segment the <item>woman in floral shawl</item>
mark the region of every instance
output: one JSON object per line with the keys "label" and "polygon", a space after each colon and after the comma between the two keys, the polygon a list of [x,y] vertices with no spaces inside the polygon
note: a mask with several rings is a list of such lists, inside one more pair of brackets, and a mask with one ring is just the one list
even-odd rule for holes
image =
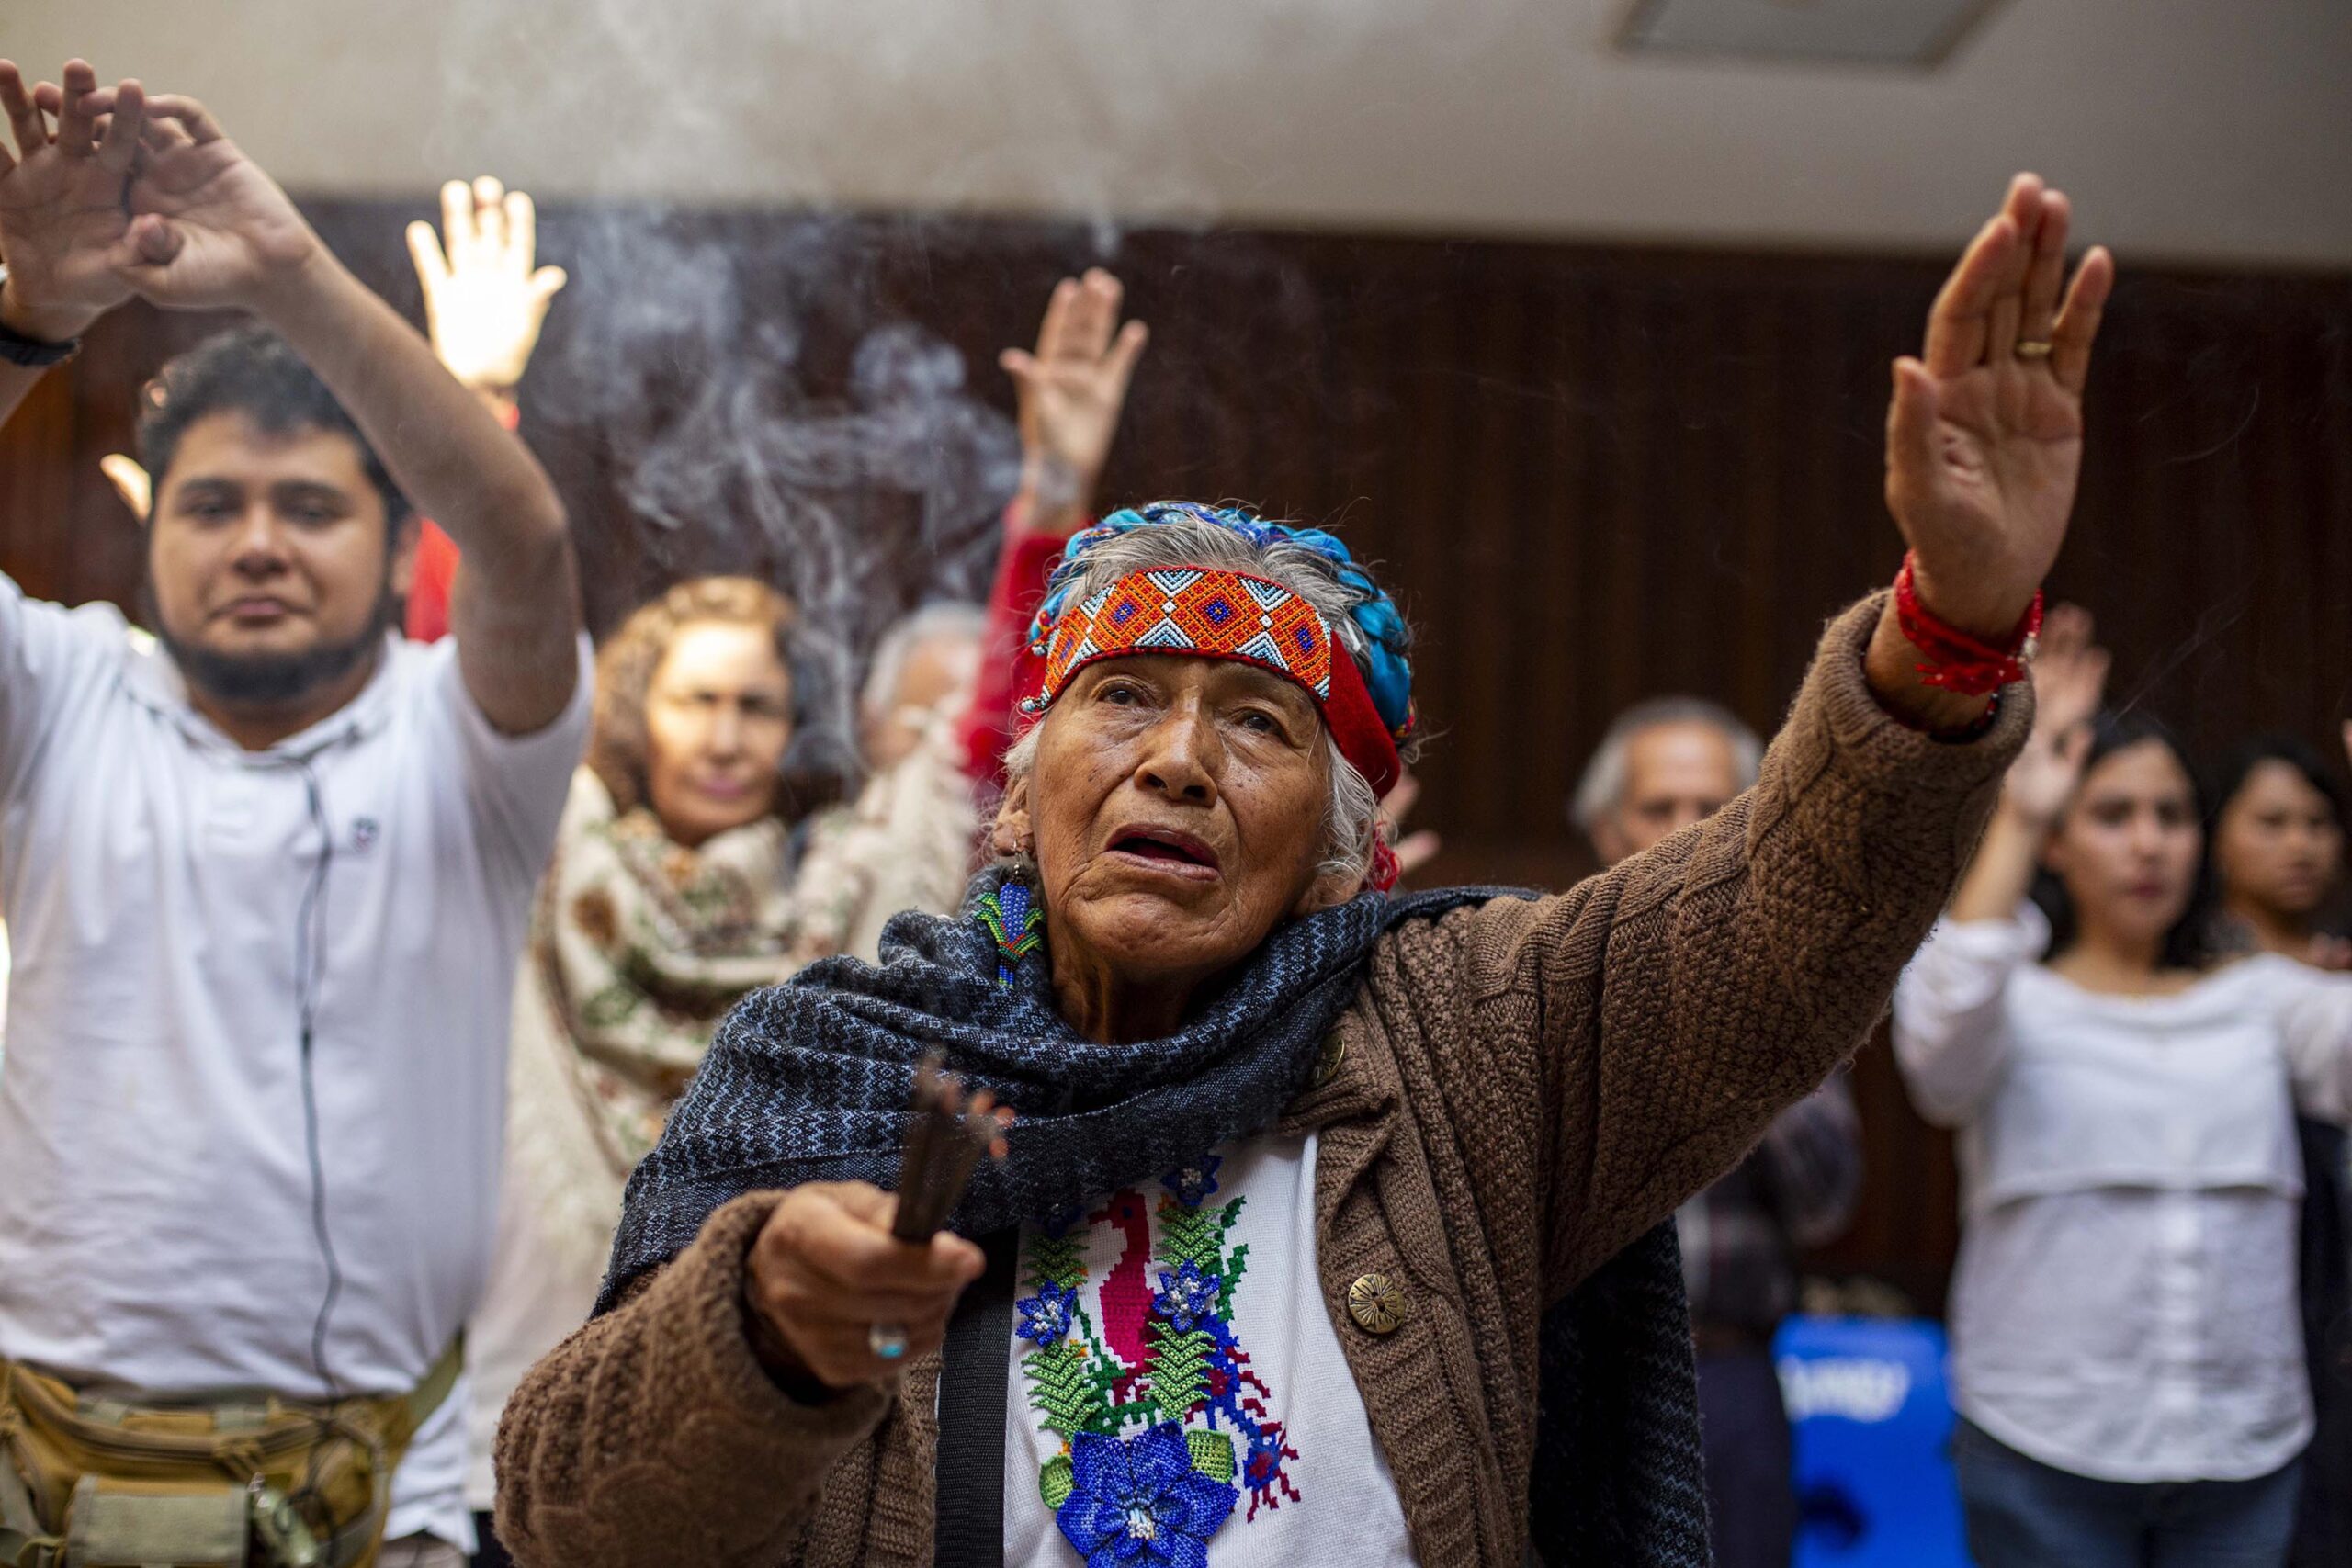
{"label": "woman in floral shawl", "polygon": [[884,917],[903,908],[953,909],[968,870],[978,822],[949,723],[960,704],[937,716],[925,739],[872,779],[854,804],[804,808],[827,787],[783,771],[796,725],[791,604],[765,583],[738,577],[683,582],[631,615],[599,655],[596,723],[586,764],[577,773],[535,917],[514,1001],[507,1153],[496,1264],[469,1338],[477,1442],[469,1488],[482,1509],[491,1502],[490,1443],[503,1400],[527,1366],[585,1317],[602,1279],[628,1173],[659,1140],[671,1109],[698,1069],[718,1021],[746,992],[783,981],[816,958],[871,948]]}

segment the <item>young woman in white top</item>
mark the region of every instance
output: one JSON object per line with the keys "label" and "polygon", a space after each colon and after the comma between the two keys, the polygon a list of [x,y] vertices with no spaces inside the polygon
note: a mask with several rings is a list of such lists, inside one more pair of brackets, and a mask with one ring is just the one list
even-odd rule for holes
{"label": "young woman in white top", "polygon": [[2284,1558],[2312,1417],[2296,1292],[2296,1229],[2302,1179],[2294,1124],[2296,1111],[2341,1122],[2352,1111],[2352,984],[2270,953],[2220,964],[2210,956],[2201,804],[2188,759],[2147,719],[2094,717],[2106,667],[2081,611],[2053,614],[2037,683],[2042,715],[1951,909],[1897,987],[1894,1042],[1913,1100],[1927,1118],[1960,1131],[1964,1232],[1951,1307],[1958,1468],[1972,1551],[1981,1568],[2275,1568]]}

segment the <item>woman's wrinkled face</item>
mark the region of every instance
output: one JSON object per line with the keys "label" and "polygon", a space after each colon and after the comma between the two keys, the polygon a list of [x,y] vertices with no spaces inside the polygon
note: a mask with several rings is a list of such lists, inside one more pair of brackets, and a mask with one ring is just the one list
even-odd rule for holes
{"label": "woman's wrinkled face", "polygon": [[649,684],[646,707],[648,800],[672,840],[692,848],[720,833],[755,821],[774,809],[780,767],[791,736],[791,678],[766,627],[712,620],[686,625],[673,636]]}
{"label": "woman's wrinkled face", "polygon": [[2324,900],[2335,885],[2344,852],[2344,834],[2328,798],[2290,763],[2274,758],[2256,764],[2218,818],[2214,846],[2217,868],[2230,897],[2293,919],[2309,917]]}
{"label": "woman's wrinkled face", "polygon": [[1353,890],[1317,872],[1326,852],[1330,758],[1324,722],[1311,697],[1293,682],[1252,666],[1202,658],[1153,655],[1108,660],[1080,671],[1045,719],[1033,772],[1009,793],[999,830],[1035,851],[1057,954],[1070,947],[1128,984],[1204,980],[1247,957],[1283,919],[1333,904]]}
{"label": "woman's wrinkled face", "polygon": [[2060,877],[2083,922],[2133,941],[2161,940],[2186,910],[2193,893],[2203,842],[2192,782],[2173,750],[2152,739],[2120,748],[2088,769],[2044,854],[2051,870]]}

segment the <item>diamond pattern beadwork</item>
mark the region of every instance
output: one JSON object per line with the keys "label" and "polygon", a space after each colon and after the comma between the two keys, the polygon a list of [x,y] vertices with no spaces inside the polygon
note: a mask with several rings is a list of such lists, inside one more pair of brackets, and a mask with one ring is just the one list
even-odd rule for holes
{"label": "diamond pattern beadwork", "polygon": [[1133,573],[1085,600],[1057,621],[1052,630],[1045,686],[1033,709],[1047,707],[1080,668],[1097,660],[1138,652],[1189,654],[1252,663],[1295,681],[1323,701],[1330,695],[1332,647],[1329,629],[1311,605],[1280,584],[1241,572],[1197,568],[1172,568]]}

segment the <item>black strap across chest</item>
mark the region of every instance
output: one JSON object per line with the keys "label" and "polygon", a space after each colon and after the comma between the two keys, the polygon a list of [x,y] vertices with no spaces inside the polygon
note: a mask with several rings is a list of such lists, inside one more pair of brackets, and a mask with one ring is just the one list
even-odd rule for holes
{"label": "black strap across chest", "polygon": [[987,1269],[962,1297],[944,1334],[939,1387],[934,1568],[1002,1568],[1004,1538],[1005,1438],[1019,1231],[1013,1226],[981,1240]]}

